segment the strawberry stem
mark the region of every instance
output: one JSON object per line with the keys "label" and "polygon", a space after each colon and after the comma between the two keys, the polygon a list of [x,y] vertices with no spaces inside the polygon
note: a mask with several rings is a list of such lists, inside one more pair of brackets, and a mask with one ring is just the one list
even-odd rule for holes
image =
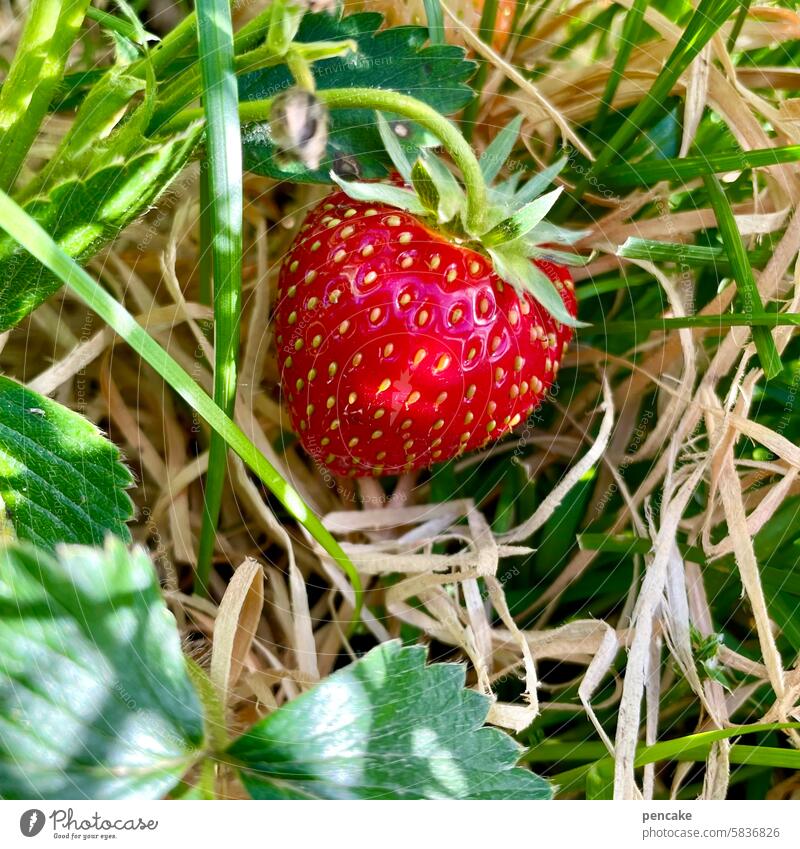
{"label": "strawberry stem", "polygon": [[[477,159],[470,145],[454,125],[428,105],[412,97],[393,91],[368,88],[324,89],[316,93],[317,98],[329,108],[368,109],[397,114],[414,121],[435,135],[440,141],[460,170],[467,196],[466,231],[475,234],[481,233],[487,198],[486,185]],[[246,123],[263,121],[268,119],[273,100],[269,99],[240,102],[239,107],[240,120]],[[204,117],[201,109],[185,109],[164,125],[162,132],[175,132]]]}

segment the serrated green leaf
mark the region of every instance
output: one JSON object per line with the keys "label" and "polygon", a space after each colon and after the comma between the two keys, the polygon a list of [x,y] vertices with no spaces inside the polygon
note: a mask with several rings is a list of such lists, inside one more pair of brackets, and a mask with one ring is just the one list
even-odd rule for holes
{"label": "serrated green leaf", "polygon": [[500,171],[507,160],[517,140],[523,119],[523,115],[519,115],[501,130],[482,154],[479,161],[482,173],[487,183],[491,183]]}
{"label": "serrated green leaf", "polygon": [[55,557],[22,543],[0,547],[0,797],[7,799],[159,798],[169,791],[199,755],[204,739],[202,709],[189,679],[174,620],[164,604],[153,566],[143,549],[128,552],[120,541],[110,537],[104,549],[74,546],[60,546]]}
{"label": "serrated green leaf", "polygon": [[382,142],[392,163],[406,183],[411,183],[411,178],[412,166],[395,132],[394,132],[385,118],[380,112],[376,112],[377,123]]}
{"label": "serrated green leaf", "polygon": [[412,183],[417,196],[426,211],[434,215],[438,218],[438,214],[440,198],[438,190],[423,160],[420,157],[414,164],[412,171]]}
{"label": "serrated green leaf", "polygon": [[[47,196],[33,198],[24,205],[25,211],[43,227],[69,256],[79,261],[86,261],[148,208],[164,190],[188,160],[200,136],[201,128],[194,126],[170,139],[145,148],[130,160],[108,163],[83,180],[72,177],[54,186]],[[0,332],[17,323],[60,287],[61,281],[51,274],[9,235],[3,232],[0,236]]]}
{"label": "serrated green leaf", "polygon": [[403,647],[397,642],[385,643],[263,719],[232,744],[228,751],[248,791],[255,799],[549,799],[553,792],[548,782],[533,773],[515,766],[521,751],[512,738],[497,729],[482,727],[489,707],[488,698],[464,687],[465,667],[453,664],[426,665],[424,647]]}
{"label": "serrated green leaf", "polygon": [[343,180],[331,171],[331,179],[350,197],[355,200],[386,204],[419,215],[424,214],[426,211],[420,200],[414,192],[402,188],[381,183],[366,183]]}
{"label": "serrated green leaf", "polygon": [[562,187],[558,188],[540,197],[523,207],[512,215],[497,224],[480,237],[482,244],[487,247],[493,247],[522,238],[540,223],[551,209],[562,192]]}
{"label": "serrated green leaf", "polygon": [[[464,83],[474,71],[475,64],[465,59],[463,48],[444,44],[426,45],[428,34],[426,27],[404,26],[377,31],[383,17],[376,13],[360,13],[339,18],[326,13],[309,13],[303,19],[295,41],[302,43],[353,39],[359,47],[355,53],[313,63],[317,89],[367,87],[394,90],[416,97],[446,116],[456,112],[472,99],[472,90]],[[337,161],[357,162],[360,178],[371,179],[385,176],[390,166],[373,112],[367,109],[337,109],[331,111],[327,154],[316,171],[309,171],[302,165],[275,161],[275,148],[261,123],[243,127],[245,165],[250,171],[275,178],[303,182],[330,182],[329,173]],[[283,65],[244,74],[239,81],[240,100],[245,101],[269,98],[289,87],[292,79],[287,67]],[[408,125],[409,135],[403,142],[421,147],[428,139],[428,135],[413,125]]]}
{"label": "serrated green leaf", "polygon": [[130,535],[126,523],[133,517],[132,501],[125,491],[133,482],[132,475],[121,462],[118,448],[102,436],[92,423],[57,402],[42,396],[7,378],[0,376],[0,498],[5,503],[6,515],[18,536],[50,550],[59,542],[100,544],[109,533],[129,541]]}
{"label": "serrated green leaf", "polygon": [[584,327],[589,325],[574,318],[567,310],[553,283],[544,272],[522,253],[522,247],[509,245],[499,248],[488,248],[496,272],[502,279],[521,291],[527,292],[557,320],[571,327]]}

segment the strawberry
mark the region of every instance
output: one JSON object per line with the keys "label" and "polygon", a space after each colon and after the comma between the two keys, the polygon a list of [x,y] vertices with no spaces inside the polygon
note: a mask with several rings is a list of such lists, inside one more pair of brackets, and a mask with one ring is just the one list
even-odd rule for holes
{"label": "strawberry", "polygon": [[[571,275],[563,265],[527,250],[522,256],[503,248],[506,241],[519,242],[520,218],[489,217],[496,225],[479,240],[466,233],[450,196],[444,225],[438,211],[451,185],[431,163],[412,169],[400,159],[398,165],[417,189],[417,195],[397,186],[337,182],[343,186],[312,209],[280,268],[275,324],[281,382],[293,425],[307,451],[322,465],[340,475],[390,474],[425,467],[497,440],[521,424],[543,399],[557,375],[560,361],[572,336],[577,307]],[[535,282],[534,295],[544,286],[558,295],[536,299],[520,285],[520,264]],[[556,299],[559,309],[557,318],[539,302]],[[548,224],[544,231],[537,211],[540,231],[558,239],[560,229]],[[521,208],[530,222],[530,203]]]}

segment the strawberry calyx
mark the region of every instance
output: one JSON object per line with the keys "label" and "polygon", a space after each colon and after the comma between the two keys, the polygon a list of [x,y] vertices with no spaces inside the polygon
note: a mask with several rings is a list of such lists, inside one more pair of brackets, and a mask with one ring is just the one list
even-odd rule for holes
{"label": "strawberry calyx", "polygon": [[[444,162],[429,148],[405,147],[382,113],[377,111],[377,124],[386,150],[404,185],[346,180],[331,171],[331,177],[348,196],[355,200],[385,204],[409,213],[453,243],[472,249],[487,258],[500,278],[520,292],[528,293],[558,321],[572,327],[586,326],[569,313],[551,280],[536,263],[546,261],[565,266],[585,265],[590,259],[568,249],[586,234],[547,222],[546,217],[562,192],[561,186],[545,192],[565,164],[565,158],[523,182],[517,170],[507,180],[493,183],[507,161],[518,138],[523,116],[519,116],[502,129],[478,160],[479,170],[471,167],[469,175],[463,171],[464,185],[459,182]],[[485,199],[479,215],[474,215],[476,194]]]}

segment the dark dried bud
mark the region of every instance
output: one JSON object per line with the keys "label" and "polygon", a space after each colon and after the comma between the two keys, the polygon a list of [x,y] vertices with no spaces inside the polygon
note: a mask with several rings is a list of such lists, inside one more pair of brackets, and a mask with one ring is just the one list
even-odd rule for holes
{"label": "dark dried bud", "polygon": [[334,157],[333,170],[336,175],[342,178],[357,178],[361,177],[361,170],[358,162],[356,158],[342,153],[336,153]]}
{"label": "dark dried bud", "polygon": [[309,169],[314,170],[318,168],[326,150],[328,135],[328,112],[313,93],[299,88],[294,88],[277,96],[274,101],[270,113],[269,125],[270,135],[281,157],[289,161],[300,161]]}

